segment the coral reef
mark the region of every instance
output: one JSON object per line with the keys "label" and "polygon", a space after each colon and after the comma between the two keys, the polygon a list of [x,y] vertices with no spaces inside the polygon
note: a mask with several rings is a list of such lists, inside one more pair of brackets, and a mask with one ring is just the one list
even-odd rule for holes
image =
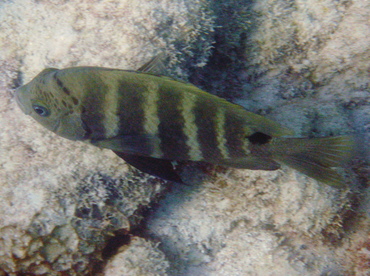
{"label": "coral reef", "polygon": [[166,275],[166,271],[168,267],[168,262],[165,257],[162,251],[159,250],[156,245],[151,242],[145,240],[137,237],[130,241],[130,245],[121,247],[118,252],[113,258],[109,260],[104,270],[105,275],[117,276],[122,275],[146,275],[150,276],[161,275]]}
{"label": "coral reef", "polygon": [[[370,4],[365,0],[341,1],[260,0],[256,1],[227,0],[210,2],[203,0],[178,1],[156,0],[141,2],[112,0],[108,1],[19,0],[0,3],[0,114],[0,275],[25,273],[37,275],[144,275],[330,275],[369,275],[369,216],[370,107],[369,102]],[[179,164],[179,170],[190,186],[176,186],[149,212],[142,211],[161,196],[166,188],[161,181],[133,170],[111,152],[57,137],[24,115],[14,103],[13,89],[30,79],[45,67],[61,67],[84,65],[135,69],[163,50],[167,53],[169,73],[182,78],[189,76],[193,83],[293,129],[297,136],[323,136],[355,133],[359,150],[349,169],[344,170],[350,189],[339,190],[325,186],[286,167],[273,172],[228,169],[198,164]]]}
{"label": "coral reef", "polygon": [[186,168],[185,175],[192,175],[191,186],[177,188],[162,201],[158,210],[148,219],[148,235],[161,242],[159,248],[165,252],[170,262],[170,275],[267,275],[271,273],[295,275],[319,275],[325,271],[345,272],[339,265],[335,255],[332,251],[335,246],[326,241],[329,236],[339,239],[343,234],[341,217],[350,209],[350,200],[349,191],[339,190],[324,186],[320,186],[314,181],[288,168],[274,172],[245,171],[232,169],[216,171],[212,170],[202,180],[195,177],[201,173],[193,168]]}
{"label": "coral reef", "polygon": [[169,57],[170,72],[186,77],[185,71],[178,66],[182,61],[191,59],[195,65],[207,59],[212,43],[213,19],[211,10],[207,8],[207,1],[148,1],[144,2],[126,1],[43,1],[20,0],[16,1],[3,1],[0,5],[0,100],[1,104],[0,161],[0,274],[17,275],[21,273],[40,275],[83,275],[96,271],[103,261],[101,257],[103,249],[118,230],[127,232],[141,221],[141,212],[165,187],[159,179],[133,171],[121,160],[111,152],[80,143],[69,141],[54,135],[23,114],[16,105],[13,96],[13,89],[29,80],[46,67],[63,67],[83,65],[114,67],[129,69],[138,68],[158,53],[165,52]]}
{"label": "coral reef", "polygon": [[[179,62],[191,59],[194,65],[205,63],[209,55],[213,39],[214,19],[207,0],[179,1],[159,1],[154,0],[142,2],[126,1],[66,1],[62,0],[50,1],[43,1],[21,0],[14,2],[6,2],[1,4],[1,46],[3,59],[15,59],[21,62],[20,70],[24,74],[24,78],[27,82],[45,67],[92,66],[99,66],[132,69],[136,69],[155,55],[164,51],[171,59],[168,66],[176,66],[173,71],[179,70],[178,66]],[[180,70],[178,74],[183,77],[184,72]]]}
{"label": "coral reef", "polygon": [[[250,2],[231,0],[222,2],[215,10],[218,16],[217,25],[222,26],[217,32],[215,50],[208,65],[197,70],[191,77],[192,81],[215,94],[226,97],[250,110],[271,118],[294,130],[297,136],[319,136],[349,134],[355,135],[359,152],[353,162],[354,174],[348,171],[349,191],[339,191],[323,187],[287,168],[279,172],[259,172],[228,170],[203,180],[204,184],[199,186],[197,181],[192,182],[195,187],[180,188],[166,197],[159,209],[148,221],[148,234],[161,242],[160,248],[170,257],[170,275],[270,275],[274,274],[295,275],[368,275],[369,195],[369,132],[368,127],[370,118],[369,93],[369,4],[365,1],[258,1]],[[186,175],[200,174],[187,170]]]}

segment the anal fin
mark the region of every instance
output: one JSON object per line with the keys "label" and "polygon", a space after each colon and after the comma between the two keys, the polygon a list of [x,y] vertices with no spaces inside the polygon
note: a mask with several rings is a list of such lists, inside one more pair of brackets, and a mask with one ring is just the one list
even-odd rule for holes
{"label": "anal fin", "polygon": [[150,157],[142,156],[115,151],[113,152],[125,161],[132,166],[136,168],[141,171],[160,178],[162,179],[179,183],[183,183],[179,175],[176,173],[170,160],[161,159]]}

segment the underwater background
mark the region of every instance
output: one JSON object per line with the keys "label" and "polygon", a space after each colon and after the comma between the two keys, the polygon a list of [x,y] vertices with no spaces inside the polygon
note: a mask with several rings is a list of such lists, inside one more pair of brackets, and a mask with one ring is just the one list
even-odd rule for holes
{"label": "underwater background", "polygon": [[[160,0],[143,1],[121,0],[56,0],[48,1],[15,0],[0,2],[0,202],[0,275],[341,275],[370,275],[370,191],[369,187],[370,101],[370,3],[365,0],[344,1],[324,0],[258,0],[254,1]],[[169,56],[167,65],[168,75],[188,81],[209,92],[241,105],[250,111],[266,116],[294,130],[297,136],[312,137],[351,134],[355,136],[358,151],[347,169],[348,189],[337,189],[323,185],[287,167],[272,172],[231,169],[199,164],[179,164],[179,171],[189,186],[168,183],[130,168],[111,152],[61,138],[48,131],[21,112],[14,99],[14,89],[26,83],[46,67],[99,66],[136,70],[154,56],[164,52]]]}

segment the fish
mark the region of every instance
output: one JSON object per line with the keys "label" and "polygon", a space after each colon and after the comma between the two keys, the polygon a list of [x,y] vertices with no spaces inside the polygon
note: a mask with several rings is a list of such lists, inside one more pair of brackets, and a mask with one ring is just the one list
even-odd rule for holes
{"label": "fish", "polygon": [[185,161],[204,162],[227,167],[256,170],[277,170],[284,164],[320,182],[336,187],[346,186],[343,177],[335,168],[341,167],[351,158],[353,150],[353,139],[350,135],[315,138],[295,137],[291,130],[265,117],[248,111],[241,106],[204,91],[193,84],[172,78],[161,74],[159,57],[155,57],[137,70],[127,70],[99,67],[73,67],[62,69],[46,68],[28,83],[16,89],[15,98],[21,110],[42,125],[59,136],[76,141],[82,141],[98,147],[112,150],[118,156],[137,169],[166,180],[183,183],[181,178],[173,166],[173,161]]}

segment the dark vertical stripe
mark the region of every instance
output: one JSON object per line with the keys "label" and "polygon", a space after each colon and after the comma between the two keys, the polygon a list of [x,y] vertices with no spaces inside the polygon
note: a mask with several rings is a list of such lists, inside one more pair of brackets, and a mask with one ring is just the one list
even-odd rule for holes
{"label": "dark vertical stripe", "polygon": [[119,117],[119,129],[118,136],[122,136],[125,144],[122,148],[128,148],[132,147],[132,149],[135,153],[139,153],[146,156],[151,156],[155,145],[154,137],[145,132],[144,126],[146,121],[144,109],[145,103],[145,95],[148,91],[147,87],[137,79],[125,76],[128,78],[123,78],[119,80],[117,89],[119,105],[118,115]]}
{"label": "dark vertical stripe", "polygon": [[63,82],[57,77],[57,73],[60,71],[55,71],[53,75],[53,77],[56,82],[56,83],[62,90],[66,95],[70,95],[71,93],[69,89],[67,89]]}
{"label": "dark vertical stripe", "polygon": [[230,158],[242,157],[246,157],[245,144],[246,136],[244,131],[245,127],[245,120],[239,117],[231,110],[226,110],[225,119],[225,132],[226,144],[229,154]]}
{"label": "dark vertical stripe", "polygon": [[158,134],[161,141],[161,149],[163,153],[163,157],[168,159],[177,160],[185,160],[189,159],[188,152],[189,152],[189,148],[186,143],[187,139],[186,135],[184,133],[184,119],[182,115],[182,99],[183,95],[182,92],[176,92],[168,91],[162,88],[159,92],[158,109],[158,115],[160,122],[158,129]]}
{"label": "dark vertical stripe", "polygon": [[119,81],[118,88],[118,94],[119,92],[118,101],[120,102],[119,111],[119,134],[121,135],[136,136],[145,134],[144,131],[144,123],[145,121],[143,108],[145,99],[144,95],[147,91],[146,87],[142,85],[129,81],[123,79]]}
{"label": "dark vertical stripe", "polygon": [[103,111],[104,99],[104,92],[108,90],[108,88],[98,77],[91,73],[91,75],[87,82],[85,81],[86,88],[85,89],[84,97],[82,100],[83,111],[82,109],[81,119],[86,127],[90,132],[89,138],[93,140],[100,140],[105,138],[105,133],[104,120],[105,116]]}
{"label": "dark vertical stripe", "polygon": [[200,147],[203,157],[205,161],[215,161],[223,159],[223,158],[218,146],[217,135],[217,123],[216,119],[217,115],[217,112],[221,112],[215,104],[214,102],[204,97],[198,97],[194,110],[196,120],[195,121],[198,128],[198,132],[197,134]]}

